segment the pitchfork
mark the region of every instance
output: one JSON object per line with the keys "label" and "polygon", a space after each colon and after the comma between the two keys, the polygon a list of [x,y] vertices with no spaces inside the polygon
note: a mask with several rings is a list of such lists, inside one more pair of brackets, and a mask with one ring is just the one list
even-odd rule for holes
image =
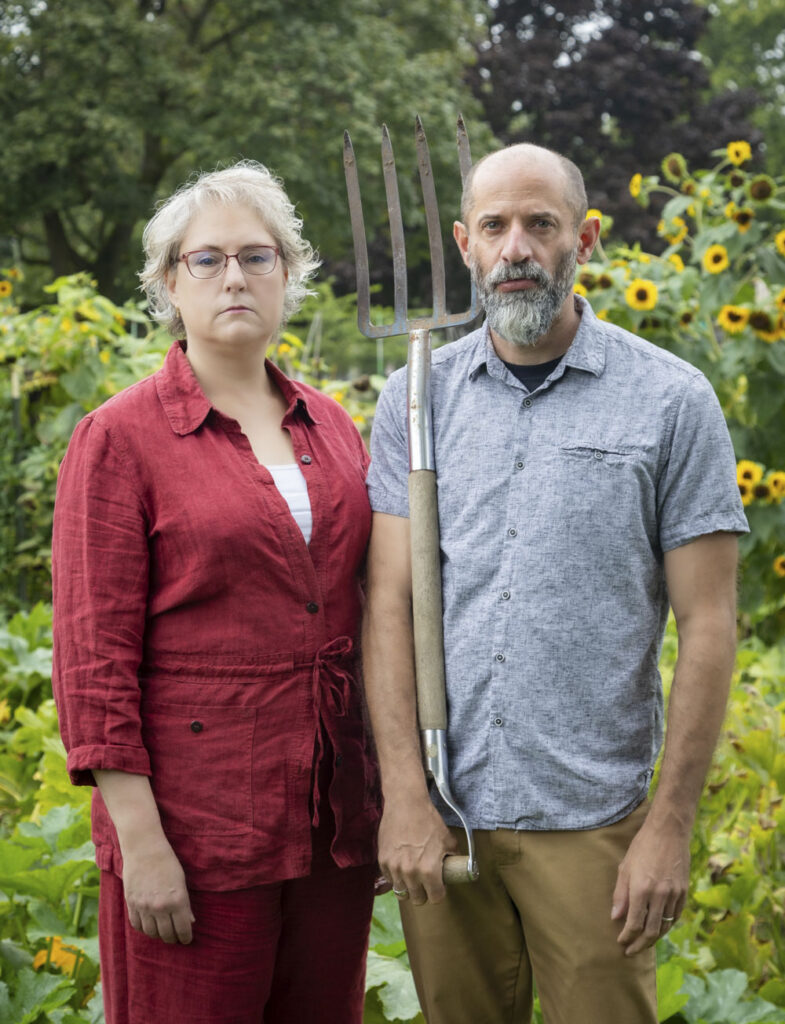
{"label": "pitchfork", "polygon": [[[412,596],[418,717],[426,774],[432,777],[443,800],[459,818],[467,836],[468,856],[450,855],[444,859],[443,876],[446,883],[471,881],[478,877],[472,830],[450,791],[446,742],[447,714],[445,682],[439,530],[430,391],[430,330],[466,324],[477,318],[478,308],[474,285],[469,310],[455,315],[446,312],[444,260],[439,216],[428,145],[420,117],[415,118],[415,139],[429,241],[433,287],[433,312],[431,317],[408,319],[405,240],[393,151],[386,125],[382,129],[382,161],[390,225],[394,280],[394,323],[374,326],[370,320],[370,290],[368,257],[356,161],[348,131],[344,133],[344,161],[355,252],[359,330],[370,339],[409,333],[409,350],[407,370],[408,391],[409,503],[412,569]],[[457,141],[460,171],[464,183],[471,166],[470,146],[462,117],[458,116]]]}

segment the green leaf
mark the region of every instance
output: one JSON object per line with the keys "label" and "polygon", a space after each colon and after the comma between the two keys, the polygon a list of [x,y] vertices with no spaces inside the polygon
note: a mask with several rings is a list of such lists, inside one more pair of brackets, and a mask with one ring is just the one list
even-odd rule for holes
{"label": "green leaf", "polygon": [[375,899],[371,926],[370,941],[370,948],[383,955],[397,957],[406,949],[397,900],[391,891]]}
{"label": "green leaf", "polygon": [[387,1020],[392,1021],[399,1019],[405,1021],[415,1020],[421,1014],[411,971],[401,958],[382,956],[371,950],[368,955],[366,981],[366,989],[378,989],[379,1000]]}
{"label": "green leaf", "polygon": [[85,409],[80,403],[72,403],[61,408],[53,418],[42,422],[38,426],[36,432],[40,441],[46,444],[50,444],[57,440],[67,440],[71,435],[76,425],[85,414]]}
{"label": "green leaf", "polygon": [[[33,956],[25,949],[9,939],[0,941],[0,957],[15,970],[32,966]],[[0,1015],[0,1020],[4,1019]]]}
{"label": "green leaf", "polygon": [[69,978],[45,972],[37,972],[24,968],[17,975],[18,984],[9,1008],[9,1020],[17,1024],[32,1024],[40,1014],[62,1005],[67,1002],[76,990]]}
{"label": "green leaf", "polygon": [[11,1021],[11,1012],[9,992],[6,984],[0,979],[0,1021]]}
{"label": "green leaf", "polygon": [[689,995],[680,991],[684,980],[684,971],[679,964],[671,960],[661,965],[657,971],[658,1021],[663,1022],[676,1013],[689,1001]]}

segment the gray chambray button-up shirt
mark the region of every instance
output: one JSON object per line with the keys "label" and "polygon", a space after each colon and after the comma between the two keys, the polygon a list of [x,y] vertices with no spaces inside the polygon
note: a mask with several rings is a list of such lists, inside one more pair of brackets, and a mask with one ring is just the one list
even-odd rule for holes
{"label": "gray chambray button-up shirt", "polygon": [[[712,531],[748,531],[738,491],[732,446],[717,399],[702,373],[671,354],[595,316],[587,302],[576,299],[582,320],[570,349],[544,383],[530,394],[501,362],[491,344],[487,326],[433,352],[431,382],[441,538],[451,787],[473,828],[588,829],[619,820],[645,797],[662,737],[663,701],[657,662],[668,609],[662,554]],[[380,398],[373,430],[368,485],[373,510],[407,517],[406,370],[392,374]],[[449,822],[456,823],[434,792],[435,801]]]}

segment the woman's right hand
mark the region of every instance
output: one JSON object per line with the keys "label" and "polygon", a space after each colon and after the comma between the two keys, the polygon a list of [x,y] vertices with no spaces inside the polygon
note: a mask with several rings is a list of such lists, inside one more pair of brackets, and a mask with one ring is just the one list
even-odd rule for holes
{"label": "woman's right hand", "polygon": [[114,770],[94,770],[93,774],[116,830],[123,862],[123,885],[130,923],[137,930],[168,943],[189,944],[192,940],[192,925],[194,921],[184,871],[165,835],[148,777]]}
{"label": "woman's right hand", "polygon": [[163,836],[154,840],[143,837],[123,849],[123,884],[129,919],[132,927],[152,938],[159,938],[168,943],[190,944],[192,940],[192,925],[195,919],[192,913],[183,869],[168,841]]}

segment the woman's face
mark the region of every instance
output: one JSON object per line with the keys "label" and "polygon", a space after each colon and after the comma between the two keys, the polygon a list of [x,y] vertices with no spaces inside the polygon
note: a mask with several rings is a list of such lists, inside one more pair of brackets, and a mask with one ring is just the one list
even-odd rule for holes
{"label": "woman's face", "polygon": [[[281,325],[285,284],[288,274],[279,255],[273,272],[263,275],[252,275],[243,271],[237,259],[230,259],[221,273],[213,278],[194,278],[182,260],[168,274],[167,287],[171,301],[179,309],[189,345],[212,344],[255,345],[265,349]],[[237,253],[249,246],[276,245],[276,241],[258,214],[247,206],[216,203],[201,210],[192,219],[180,245],[178,255],[195,250],[212,249],[228,254]]]}

